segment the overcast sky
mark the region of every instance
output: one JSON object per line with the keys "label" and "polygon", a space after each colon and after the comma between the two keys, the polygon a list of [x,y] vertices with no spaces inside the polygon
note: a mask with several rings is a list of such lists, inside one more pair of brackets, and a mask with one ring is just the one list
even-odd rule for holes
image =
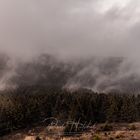
{"label": "overcast sky", "polygon": [[132,58],[136,60],[136,58],[140,58],[139,54],[140,50],[140,0],[0,0],[0,51],[9,53],[15,56],[23,56],[21,57],[33,56],[34,54],[45,53],[54,53],[64,57],[68,57],[79,56],[83,57],[90,56],[122,56]]}

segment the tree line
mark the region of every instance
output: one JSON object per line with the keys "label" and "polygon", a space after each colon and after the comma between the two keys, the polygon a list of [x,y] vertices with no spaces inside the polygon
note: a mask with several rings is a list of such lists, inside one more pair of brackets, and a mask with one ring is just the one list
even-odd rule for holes
{"label": "tree line", "polygon": [[140,95],[114,93],[104,94],[106,93],[97,93],[87,89],[81,89],[73,91],[58,89],[46,89],[43,87],[22,87],[15,89],[1,92],[0,95],[0,134],[6,131],[10,131],[16,129],[27,127],[32,125],[32,124],[40,122],[46,118],[50,117],[54,117],[60,120],[66,121],[71,120],[83,122],[100,123],[107,122],[105,121],[112,122],[132,122],[140,120]]}

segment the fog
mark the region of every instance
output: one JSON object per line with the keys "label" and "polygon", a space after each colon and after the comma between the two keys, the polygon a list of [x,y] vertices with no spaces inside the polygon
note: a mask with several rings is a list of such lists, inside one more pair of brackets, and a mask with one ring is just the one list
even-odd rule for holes
{"label": "fog", "polygon": [[59,0],[61,1],[53,0],[50,1],[46,0],[26,0],[22,1],[16,0],[11,1],[7,0],[0,0],[0,20],[1,18],[0,27],[0,36],[1,50],[15,56],[20,56],[25,57],[44,52],[50,53],[54,53],[64,57],[81,56],[85,57],[90,55],[105,56],[114,56],[139,57],[139,38],[140,30],[139,32],[140,12],[140,2],[137,0],[134,1],[130,0],[123,0],[123,2],[120,0],[85,0]]}
{"label": "fog", "polygon": [[[64,60],[70,61],[66,63],[72,63],[78,67],[78,63],[85,61],[85,65],[75,73],[72,77],[68,79],[64,86],[79,86],[88,87],[98,91],[99,90],[103,91],[112,87],[116,87],[120,88],[120,85],[128,87],[136,85],[139,87],[140,83],[139,77],[140,73],[140,58],[139,54],[140,48],[139,46],[140,42],[139,36],[140,36],[140,0],[131,0],[80,0],[32,0],[11,0],[13,1],[5,0],[0,0],[0,50],[1,54],[6,54],[9,59],[7,66],[6,73],[1,76],[2,82],[5,86],[6,81],[15,73],[19,63],[24,62],[30,62],[42,54],[48,54],[60,59],[65,63]],[[108,71],[112,70],[110,75],[101,73],[101,70]],[[115,62],[109,58],[120,60],[121,57],[124,62]],[[109,68],[109,69],[104,68],[106,63]],[[110,66],[110,63],[114,63],[115,66]],[[110,59],[107,62],[103,59]],[[100,69],[99,65],[103,65]],[[132,84],[127,84],[131,81]],[[54,63],[50,64],[54,66]]]}

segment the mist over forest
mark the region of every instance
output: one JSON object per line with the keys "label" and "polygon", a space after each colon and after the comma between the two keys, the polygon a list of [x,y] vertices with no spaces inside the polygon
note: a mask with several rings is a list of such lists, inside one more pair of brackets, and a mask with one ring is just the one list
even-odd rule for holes
{"label": "mist over forest", "polygon": [[[61,120],[64,124],[68,121],[77,121],[80,123],[91,122],[91,125],[103,123],[107,122],[112,123],[118,123],[140,122],[140,60],[140,1],[138,0],[11,0],[0,0],[0,137],[16,130],[25,129],[41,122],[47,118],[55,118]],[[61,123],[61,127],[68,128]],[[41,127],[44,125],[41,123]]]}
{"label": "mist over forest", "polygon": [[112,91],[125,92],[139,92],[140,78],[139,48],[140,38],[139,40],[140,29],[139,31],[140,13],[139,8],[140,4],[138,0],[133,1],[131,0],[126,0],[122,1],[118,0],[111,1],[101,0],[96,1],[88,0],[66,0],[68,1],[63,0],[60,2],[54,0],[48,1],[43,1],[25,0],[21,2],[17,0],[10,2],[6,0],[1,0],[0,5],[0,17],[1,21],[0,26],[1,33],[0,34],[0,54],[0,89],[4,89],[12,87],[14,88],[20,85],[29,86],[37,85],[40,86],[64,88],[70,89],[83,88],[87,88],[99,92],[108,92]]}
{"label": "mist over forest", "polygon": [[23,61],[21,60],[13,62],[8,56],[3,54],[0,59],[0,71],[1,79],[0,77],[1,86],[1,90],[8,88],[13,88],[25,86],[38,86],[48,88],[55,88],[62,89],[75,90],[81,88],[85,88],[90,89],[96,92],[110,92],[115,91],[113,92],[132,93],[139,93],[140,88],[140,75],[132,70],[134,69],[133,65],[129,62],[127,62],[125,58],[121,57],[105,57],[101,58],[94,57],[86,59],[65,60],[62,59],[49,54],[43,54],[27,61]]}

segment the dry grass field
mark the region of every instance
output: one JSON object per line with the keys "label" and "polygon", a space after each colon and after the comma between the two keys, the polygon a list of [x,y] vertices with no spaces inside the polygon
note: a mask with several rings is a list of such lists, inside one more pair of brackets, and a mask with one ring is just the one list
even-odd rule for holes
{"label": "dry grass field", "polygon": [[104,124],[100,124],[95,127],[94,128],[94,129],[91,128],[90,130],[81,134],[69,136],[64,136],[63,133],[63,127],[54,126],[52,127],[47,128],[45,127],[37,127],[33,129],[29,130],[26,129],[22,131],[15,132],[6,136],[0,138],[0,140],[140,140],[140,123],[132,123],[130,124],[108,124],[112,126],[113,126],[112,130],[104,131],[106,130],[101,130],[101,128],[103,125]]}

